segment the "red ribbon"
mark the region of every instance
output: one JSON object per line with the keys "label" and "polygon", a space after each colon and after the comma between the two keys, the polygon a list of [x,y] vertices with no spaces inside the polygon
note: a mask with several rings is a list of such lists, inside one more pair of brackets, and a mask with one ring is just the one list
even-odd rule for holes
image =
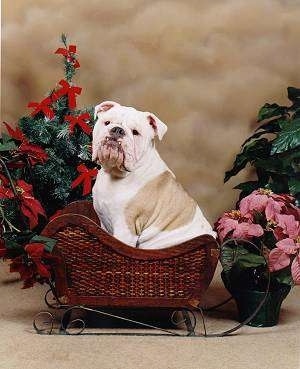
{"label": "red ribbon", "polygon": [[31,108],[31,107],[35,109],[34,110],[31,114],[31,116],[34,116],[40,112],[43,112],[47,118],[48,117],[49,119],[53,119],[55,115],[54,112],[50,106],[52,102],[50,97],[47,97],[39,103],[37,102],[29,102],[28,107]]}
{"label": "red ribbon", "polygon": [[68,62],[72,63],[75,69],[80,67],[79,61],[75,59],[74,54],[76,54],[76,45],[70,45],[68,49],[66,48],[58,48],[55,52],[55,54],[60,54],[64,56],[67,60]]}
{"label": "red ribbon", "polygon": [[68,97],[68,104],[70,109],[74,109],[76,106],[76,94],[80,95],[82,90],[82,88],[77,86],[72,86],[65,80],[61,80],[59,83],[62,87],[53,93],[52,96],[53,101],[55,101],[66,94]]}
{"label": "red ribbon", "polygon": [[90,193],[91,191],[92,184],[92,180],[94,179],[98,172],[98,170],[94,168],[95,169],[88,169],[84,164],[80,164],[79,166],[78,164],[77,171],[81,174],[72,182],[71,187],[72,189],[78,186],[83,182],[83,194],[84,196]]}
{"label": "red ribbon", "polygon": [[92,128],[86,123],[86,120],[90,121],[90,114],[87,112],[77,116],[67,115],[65,117],[65,121],[67,121],[70,123],[69,128],[71,133],[73,134],[75,126],[77,125],[88,135],[92,132]]}

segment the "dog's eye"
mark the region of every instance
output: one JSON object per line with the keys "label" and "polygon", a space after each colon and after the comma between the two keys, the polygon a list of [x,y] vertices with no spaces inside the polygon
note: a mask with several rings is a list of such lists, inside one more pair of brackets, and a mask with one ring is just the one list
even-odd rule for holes
{"label": "dog's eye", "polygon": [[110,121],[106,121],[104,122],[105,126],[106,126],[110,124]]}
{"label": "dog's eye", "polygon": [[133,135],[139,135],[139,132],[135,129],[132,130]]}

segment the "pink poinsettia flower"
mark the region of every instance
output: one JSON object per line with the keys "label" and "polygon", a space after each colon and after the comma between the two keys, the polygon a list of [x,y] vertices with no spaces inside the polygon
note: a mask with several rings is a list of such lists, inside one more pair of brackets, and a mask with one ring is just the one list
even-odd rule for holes
{"label": "pink poinsettia flower", "polygon": [[249,195],[242,199],[240,203],[240,207],[241,215],[252,220],[253,212],[265,213],[267,219],[274,219],[275,215],[281,212],[282,208],[284,207],[287,202],[293,201],[293,197],[285,194],[278,195],[267,189],[260,189],[254,191]]}
{"label": "pink poinsettia flower", "polygon": [[296,285],[300,285],[300,254],[298,254],[293,261],[291,267],[291,271],[293,280]]}
{"label": "pink poinsettia flower", "polygon": [[297,254],[295,259],[293,261],[291,270],[292,274],[293,280],[300,284],[300,268],[298,268],[299,261],[300,239],[300,235],[295,239],[288,238],[278,241],[276,244],[277,247],[271,250],[269,254],[269,268],[271,272],[280,270],[290,265],[292,255]]}
{"label": "pink poinsettia flower", "polygon": [[270,253],[269,254],[268,261],[270,273],[271,272],[277,271],[283,269],[288,266],[289,266],[290,262],[290,256],[287,254],[282,250],[276,247],[277,248],[272,249]]}
{"label": "pink poinsettia flower", "polygon": [[284,213],[288,215],[292,215],[294,216],[296,220],[300,222],[300,208],[295,205],[292,203],[288,204],[289,205],[285,207],[284,212]]}
{"label": "pink poinsettia flower", "polygon": [[232,210],[234,211],[224,213],[224,215],[220,218],[216,224],[216,228],[219,237],[222,243],[226,236],[229,236],[233,238],[237,238],[250,239],[256,237],[262,236],[264,232],[262,227],[258,224],[253,224],[250,220],[245,218],[241,216],[241,212],[237,210]]}
{"label": "pink poinsettia flower", "polygon": [[299,237],[296,239],[287,238],[277,242],[276,245],[278,248],[279,249],[283,251],[287,254],[295,254],[300,247],[300,237]]}
{"label": "pink poinsettia flower", "polygon": [[[300,236],[300,223],[299,221],[295,219],[294,215],[280,214],[276,214],[275,217],[276,226],[276,230],[274,233],[276,238],[279,240],[283,238],[290,238],[295,239],[299,234]],[[285,235],[285,237],[281,236]]]}

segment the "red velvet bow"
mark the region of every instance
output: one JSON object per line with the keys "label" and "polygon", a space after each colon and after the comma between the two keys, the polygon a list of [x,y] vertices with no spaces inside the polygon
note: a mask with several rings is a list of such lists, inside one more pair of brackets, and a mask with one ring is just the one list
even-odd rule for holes
{"label": "red velvet bow", "polygon": [[88,169],[84,164],[80,164],[77,168],[77,172],[81,173],[72,183],[70,188],[74,188],[78,186],[83,182],[83,194],[84,196],[90,193],[91,191],[92,184],[92,180],[94,179],[97,174],[98,170],[94,168],[95,169]]}
{"label": "red velvet bow", "polygon": [[74,131],[75,126],[78,125],[85,133],[89,135],[92,131],[92,129],[86,122],[87,119],[89,121],[91,117],[90,117],[89,113],[84,113],[82,114],[77,116],[67,115],[65,117],[65,121],[67,121],[70,123],[69,128],[71,133],[75,132]]}
{"label": "red velvet bow", "polygon": [[68,104],[70,109],[74,109],[76,106],[76,94],[80,95],[82,90],[82,88],[77,86],[72,86],[65,80],[61,80],[59,83],[62,87],[56,91],[52,94],[52,99],[55,101],[62,96],[67,95],[68,97]]}
{"label": "red velvet bow", "polygon": [[79,62],[75,59],[74,54],[76,54],[76,45],[69,45],[68,49],[66,48],[58,48],[55,52],[55,54],[60,54],[64,56],[67,60],[69,62],[73,64],[74,68],[79,68],[80,66]]}
{"label": "red velvet bow", "polygon": [[35,108],[34,109],[31,114],[31,116],[34,116],[40,112],[43,112],[47,118],[48,117],[49,119],[53,119],[55,115],[54,112],[50,106],[52,102],[50,97],[47,97],[39,103],[37,102],[30,102],[27,106],[31,108]]}

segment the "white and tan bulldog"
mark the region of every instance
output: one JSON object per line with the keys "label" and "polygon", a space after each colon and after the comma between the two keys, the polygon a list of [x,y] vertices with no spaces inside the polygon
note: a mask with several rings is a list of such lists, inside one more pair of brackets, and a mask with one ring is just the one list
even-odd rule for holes
{"label": "white and tan bulldog", "polygon": [[102,168],[98,173],[93,189],[93,205],[101,221],[102,227],[116,238],[131,246],[146,249],[163,248],[179,244],[194,237],[204,234],[215,235],[210,225],[203,215],[199,207],[176,180],[174,175],[161,158],[155,148],[154,140],[156,136],[161,140],[167,130],[167,126],[152,113],[139,111],[131,107],[127,107],[111,101],[105,101],[95,107],[95,117],[96,121],[93,132],[92,153],[92,160],[97,161],[101,164]]}

